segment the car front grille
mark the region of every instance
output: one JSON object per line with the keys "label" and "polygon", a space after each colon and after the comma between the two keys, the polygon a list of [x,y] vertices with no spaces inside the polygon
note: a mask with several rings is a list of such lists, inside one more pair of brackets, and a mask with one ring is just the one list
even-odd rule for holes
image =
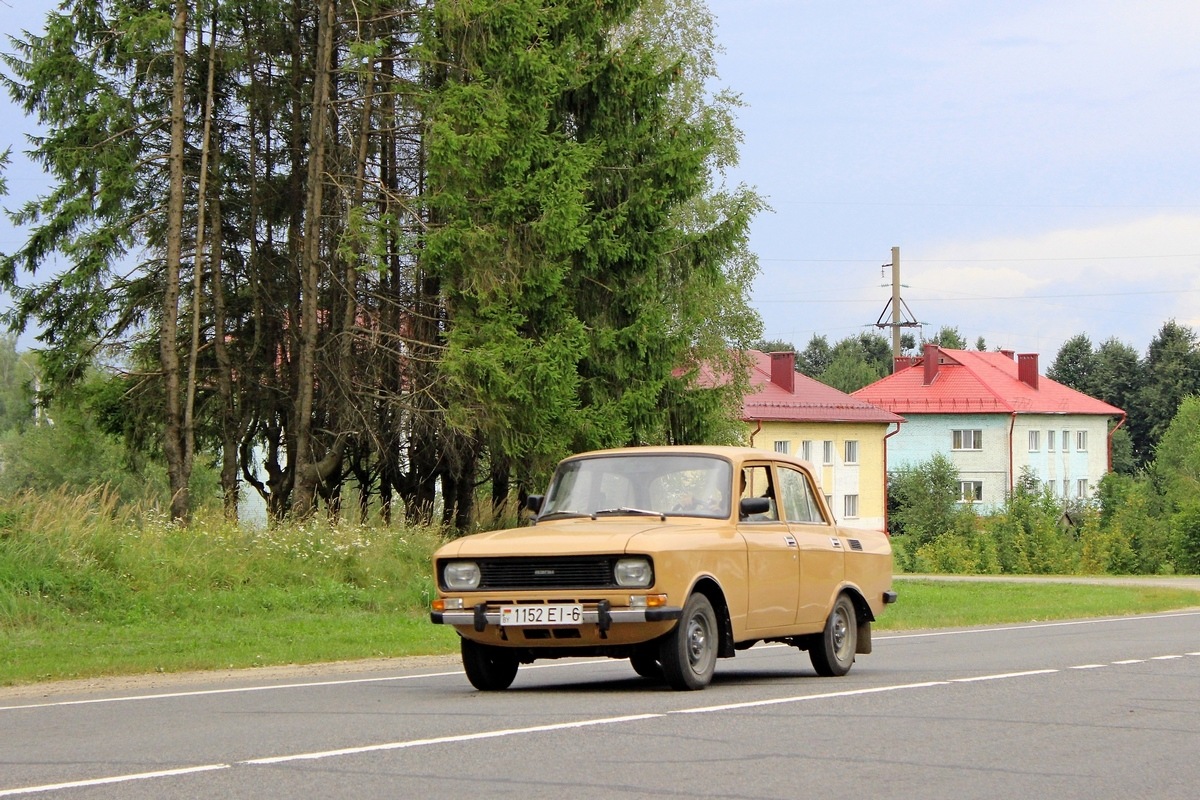
{"label": "car front grille", "polygon": [[616,556],[587,556],[583,557],[525,557],[480,559],[478,563],[481,571],[480,590],[494,590],[603,588],[616,588],[613,570]]}

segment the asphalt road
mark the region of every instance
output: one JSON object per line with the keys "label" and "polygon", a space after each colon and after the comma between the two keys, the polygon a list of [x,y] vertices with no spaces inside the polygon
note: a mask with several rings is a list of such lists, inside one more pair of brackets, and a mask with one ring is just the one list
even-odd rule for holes
{"label": "asphalt road", "polygon": [[758,647],[719,663],[714,683],[703,692],[678,693],[636,677],[626,661],[572,660],[523,667],[510,691],[486,694],[473,691],[453,662],[331,668],[298,677],[246,672],[197,682],[0,698],[0,797],[139,798],[789,798],[1182,798],[1200,797],[1200,610],[1124,618],[878,635],[874,647],[845,678],[817,678],[804,655],[787,647]]}

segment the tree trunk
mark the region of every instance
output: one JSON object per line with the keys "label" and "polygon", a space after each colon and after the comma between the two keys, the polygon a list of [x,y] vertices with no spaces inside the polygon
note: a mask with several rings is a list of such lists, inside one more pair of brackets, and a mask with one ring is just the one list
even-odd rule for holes
{"label": "tree trunk", "polygon": [[333,0],[319,0],[318,36],[313,88],[313,100],[310,123],[304,230],[300,261],[301,281],[299,348],[297,362],[295,414],[295,481],[292,500],[292,513],[301,518],[309,516],[315,509],[318,485],[321,479],[314,448],[312,429],[318,336],[318,317],[321,265],[321,223],[332,59],[335,19]]}
{"label": "tree trunk", "polygon": [[173,75],[170,120],[169,185],[165,275],[159,345],[160,366],[163,375],[165,398],[165,426],[163,446],[171,492],[170,511],[172,519],[187,520],[190,508],[189,486],[191,467],[191,455],[186,444],[187,436],[180,400],[180,361],[177,349],[184,200],[184,167],[183,160],[185,127],[184,100],[188,7],[185,2],[178,2],[173,23]]}

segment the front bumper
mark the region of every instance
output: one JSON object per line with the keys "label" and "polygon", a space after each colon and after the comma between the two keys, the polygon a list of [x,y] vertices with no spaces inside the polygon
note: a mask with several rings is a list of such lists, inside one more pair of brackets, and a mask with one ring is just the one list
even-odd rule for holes
{"label": "front bumper", "polygon": [[[606,602],[600,602],[593,608],[584,608],[581,625],[597,625],[602,632],[609,630],[612,625],[617,624],[664,622],[679,620],[683,608],[675,607],[641,608],[613,608]],[[487,604],[481,603],[469,609],[438,612],[433,610],[430,614],[431,623],[473,627],[476,632],[483,632],[488,625],[499,626],[501,617],[499,609],[489,611]]]}

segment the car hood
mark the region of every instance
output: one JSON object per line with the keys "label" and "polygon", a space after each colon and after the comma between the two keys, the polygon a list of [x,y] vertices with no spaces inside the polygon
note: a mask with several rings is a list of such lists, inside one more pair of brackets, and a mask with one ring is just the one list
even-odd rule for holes
{"label": "car hood", "polygon": [[636,540],[645,534],[697,528],[705,523],[694,520],[671,520],[663,521],[656,517],[615,517],[606,519],[593,520],[589,518],[566,519],[544,522],[537,525],[475,534],[451,541],[438,550],[436,558],[461,557],[567,555],[582,555],[636,551]]}

